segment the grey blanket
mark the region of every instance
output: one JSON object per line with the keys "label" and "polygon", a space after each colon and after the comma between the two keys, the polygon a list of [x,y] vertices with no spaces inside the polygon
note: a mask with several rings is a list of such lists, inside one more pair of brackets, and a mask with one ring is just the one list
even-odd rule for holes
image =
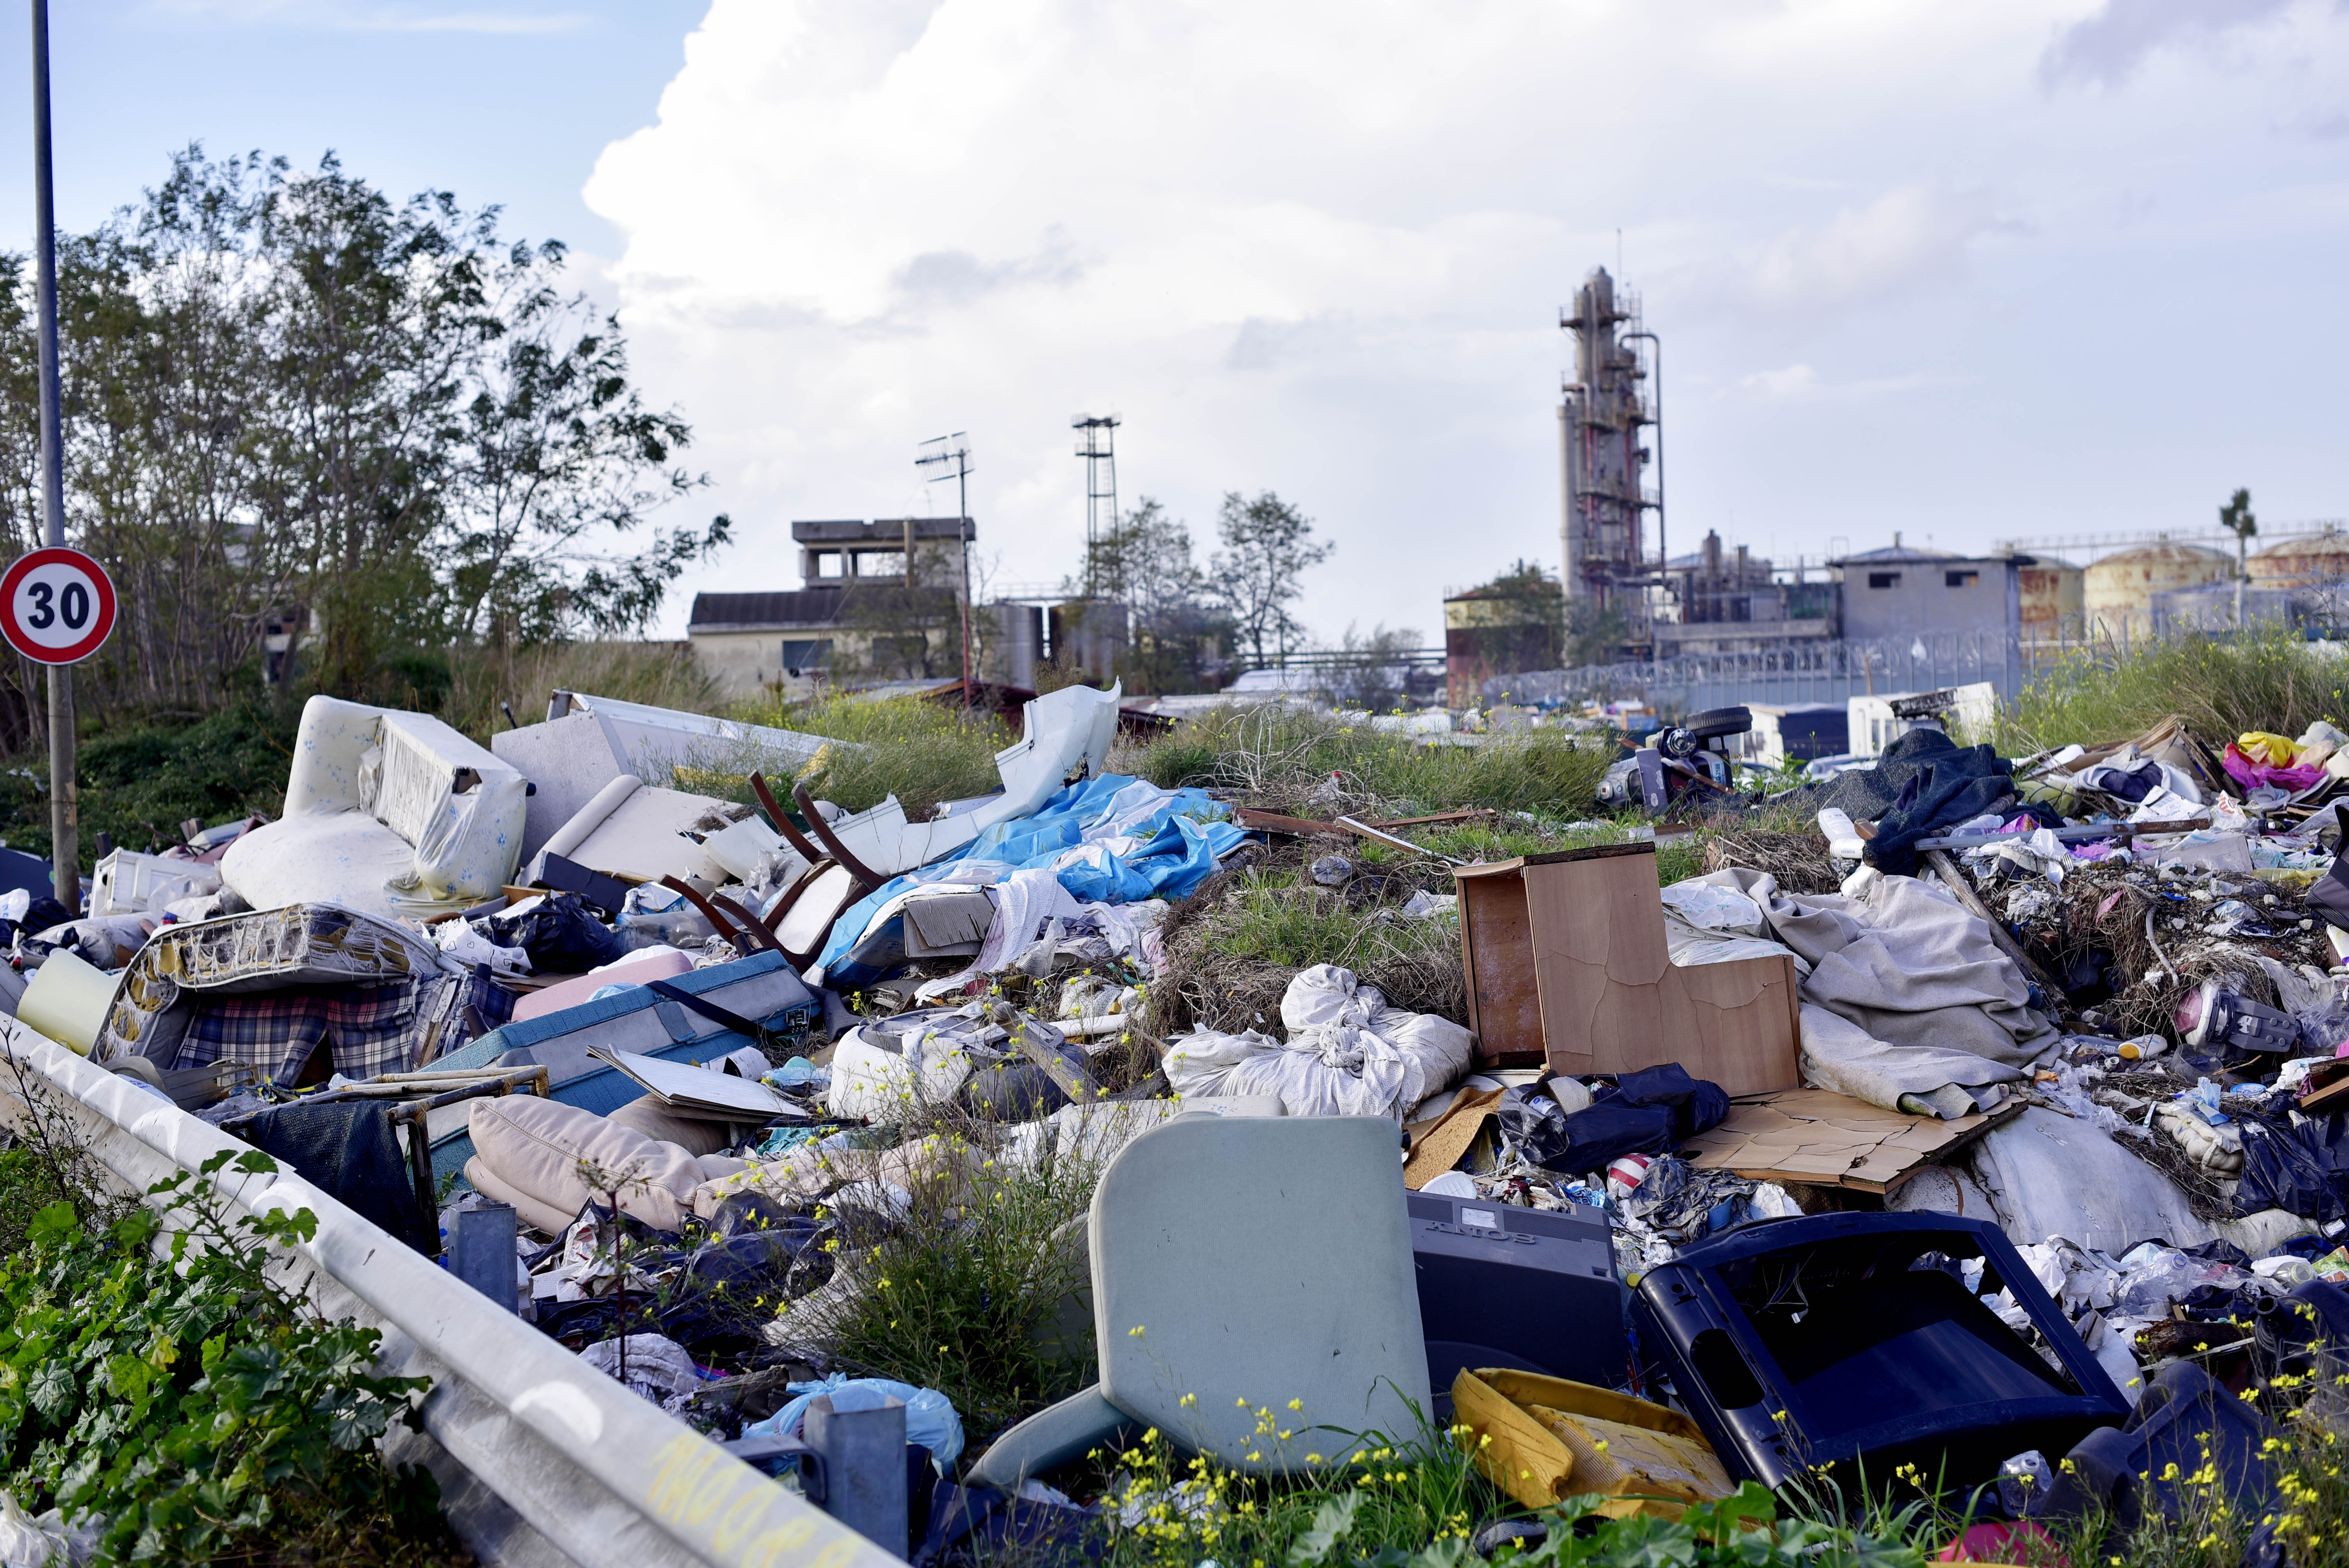
{"label": "grey blanket", "polygon": [[2049,1021],[2027,1006],[2028,987],[2020,971],[1992,943],[1987,926],[1938,887],[1909,877],[1886,877],[1866,898],[1783,893],[1770,875],[1732,868],[1695,880],[1741,890],[1764,910],[1774,935],[1813,966],[1799,986],[1802,1064],[1806,1082],[1888,1109],[1915,1110],[1921,1105],[1944,1117],[1961,1115],[2003,1098],[1992,1086],[2019,1081],[2053,1050],[2060,1037]]}

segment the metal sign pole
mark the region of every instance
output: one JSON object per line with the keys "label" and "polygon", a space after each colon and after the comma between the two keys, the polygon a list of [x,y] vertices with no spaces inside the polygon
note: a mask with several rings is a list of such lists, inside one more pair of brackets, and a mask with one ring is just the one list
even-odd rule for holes
{"label": "metal sign pole", "polygon": [[[65,545],[62,490],[62,453],[47,0],[31,0],[35,181],[36,224],[40,456],[44,543],[52,548]],[[53,883],[57,898],[73,913],[80,913],[73,677],[69,665],[51,665],[47,671],[52,810]]]}

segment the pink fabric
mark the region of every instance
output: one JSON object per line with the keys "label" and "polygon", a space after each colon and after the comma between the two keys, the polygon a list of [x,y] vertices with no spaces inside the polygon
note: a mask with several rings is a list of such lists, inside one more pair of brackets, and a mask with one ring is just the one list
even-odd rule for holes
{"label": "pink fabric", "polygon": [[2234,742],[2227,745],[2222,759],[2222,766],[2230,778],[2246,789],[2273,785],[2295,793],[2309,788],[2326,776],[2323,768],[2302,765],[2287,768],[2274,768],[2254,762],[2245,756]]}
{"label": "pink fabric", "polygon": [[1935,1561],[1948,1563],[1989,1563],[2032,1565],[2035,1568],[2068,1568],[2068,1560],[2053,1537],[2039,1524],[2027,1521],[2017,1522],[1986,1522],[1971,1526],[1938,1553]]}
{"label": "pink fabric", "polygon": [[644,985],[651,981],[671,978],[692,970],[692,960],[684,954],[666,954],[621,964],[605,973],[579,976],[522,996],[515,1004],[513,1016],[517,1021],[533,1018],[585,1004],[595,991],[609,985]]}

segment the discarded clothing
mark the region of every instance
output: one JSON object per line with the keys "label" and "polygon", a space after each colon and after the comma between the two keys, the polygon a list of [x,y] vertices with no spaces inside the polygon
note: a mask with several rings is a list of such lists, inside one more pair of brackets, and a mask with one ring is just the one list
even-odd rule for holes
{"label": "discarded clothing", "polygon": [[1838,895],[1785,895],[1765,873],[1733,868],[1692,880],[1742,891],[1767,912],[1772,934],[1813,966],[1800,983],[1802,1057],[1805,1081],[1893,1110],[1910,1096],[1947,1116],[1978,1108],[1984,1087],[2018,1081],[2058,1043],[2054,1027],[2028,1006],[2029,991],[2020,972],[1992,942],[1987,926],[1944,892],[1909,877],[1886,877],[1864,900]]}
{"label": "discarded clothing", "polygon": [[1464,1027],[1439,1016],[1389,1009],[1377,987],[1360,985],[1351,970],[1320,964],[1299,973],[1290,982],[1280,1010],[1289,1037],[1286,1046],[1253,1030],[1236,1035],[1204,1032],[1178,1038],[1164,1063],[1171,1087],[1182,1098],[1278,1095],[1288,1115],[1376,1115],[1400,1119],[1417,1103],[1457,1080],[1469,1068],[1473,1037]]}
{"label": "discarded clothing", "polygon": [[255,1148],[290,1165],[295,1173],[390,1235],[431,1257],[440,1254],[438,1219],[423,1207],[391,1117],[393,1106],[379,1099],[272,1107],[241,1128],[238,1135]]}

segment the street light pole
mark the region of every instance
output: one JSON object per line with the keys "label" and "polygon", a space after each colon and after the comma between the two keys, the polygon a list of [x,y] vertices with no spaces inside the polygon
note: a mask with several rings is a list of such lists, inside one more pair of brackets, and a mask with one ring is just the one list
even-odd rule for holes
{"label": "street light pole", "polygon": [[[45,545],[55,548],[65,544],[62,491],[62,452],[47,0],[31,0],[38,360],[41,503]],[[47,670],[53,839],[52,873],[55,896],[71,913],[80,913],[73,677],[69,665],[50,665]]]}

